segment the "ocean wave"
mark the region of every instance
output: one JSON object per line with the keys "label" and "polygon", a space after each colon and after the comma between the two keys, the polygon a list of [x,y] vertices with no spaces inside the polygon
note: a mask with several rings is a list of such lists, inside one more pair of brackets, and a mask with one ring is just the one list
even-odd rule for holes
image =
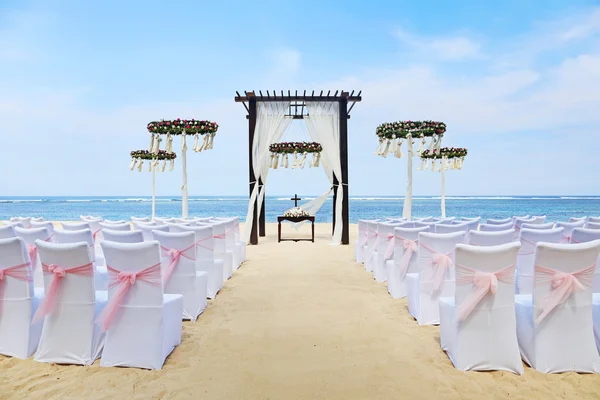
{"label": "ocean wave", "polygon": [[32,203],[43,202],[47,200],[39,199],[29,199],[25,200],[21,199],[2,199],[1,201],[0,199],[0,203]]}

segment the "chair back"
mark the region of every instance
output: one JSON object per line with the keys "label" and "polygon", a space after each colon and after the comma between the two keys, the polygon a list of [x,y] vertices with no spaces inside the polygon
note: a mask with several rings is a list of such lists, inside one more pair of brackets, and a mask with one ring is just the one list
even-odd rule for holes
{"label": "chair back", "polygon": [[508,229],[510,230],[498,231],[469,231],[469,244],[476,246],[499,246],[516,241],[518,241],[515,236],[515,229]]}
{"label": "chair back", "polygon": [[227,249],[226,244],[226,228],[227,228],[226,224],[222,222],[212,223],[213,228],[214,246],[214,251],[215,257],[220,259],[224,259],[226,254]]}
{"label": "chair back", "polygon": [[[457,243],[465,243],[467,235],[465,231],[448,233],[436,233],[420,232],[418,236],[418,252],[419,283],[421,290],[429,293],[438,292],[444,287],[446,282],[454,281],[455,277],[454,268],[454,250]],[[445,271],[439,271],[439,268],[445,268]]]}
{"label": "chair back", "polygon": [[148,241],[155,240],[152,231],[155,230],[166,232],[170,231],[169,230],[169,226],[165,224],[158,225],[154,223],[149,224],[143,223],[133,222],[133,226],[135,230],[141,231],[144,239],[144,241]]}
{"label": "chair back", "polygon": [[563,238],[562,242],[565,243],[569,243],[570,241],[572,231],[576,228],[582,228],[585,226],[586,222],[582,220],[581,221],[573,222],[558,222],[556,223],[556,227],[561,227],[564,229],[563,232]]}
{"label": "chair back", "polygon": [[[390,243],[394,237],[394,228],[402,225],[399,223],[377,222],[377,232],[378,238],[376,251],[377,251],[379,255],[385,255],[387,252],[388,246],[394,246]],[[392,254],[389,254],[389,258],[391,258]]]}
{"label": "chair back", "polygon": [[546,223],[524,223],[521,225],[521,229],[552,229],[554,228],[554,224],[553,222],[550,222]]}
{"label": "chair back", "polygon": [[139,243],[144,241],[143,232],[138,230],[130,231],[123,231],[108,229],[103,229],[103,234],[104,240],[109,241],[121,243]]}
{"label": "chair back", "polygon": [[412,220],[414,222],[427,222],[427,220],[433,219],[433,216],[429,216],[425,217],[413,217]]}
{"label": "chair back", "polygon": [[394,240],[394,252],[393,250],[394,263],[401,267],[401,274],[414,273],[418,273],[418,259],[419,249],[418,244],[419,234],[422,232],[431,232],[431,227],[429,226],[416,228],[396,227],[393,230]]}
{"label": "chair back", "polygon": [[510,218],[498,219],[494,219],[490,218],[486,220],[486,224],[495,225],[502,225],[510,223],[513,224],[513,219],[509,217]]}
{"label": "chair back", "polygon": [[38,221],[34,221],[32,218],[31,224],[31,228],[38,228],[43,227],[47,229],[50,237],[52,242],[53,241],[55,230],[54,225],[52,222]]}
{"label": "chair back", "polygon": [[517,260],[518,294],[531,294],[533,289],[533,281],[534,259],[535,251],[536,247],[539,242],[558,243],[562,240],[563,228],[556,228],[543,230],[533,229],[521,229],[519,236],[521,244],[521,248],[519,252]]}
{"label": "chair back", "polygon": [[489,232],[496,231],[501,231],[512,230],[513,226],[512,222],[507,222],[509,223],[501,224],[492,224],[488,223],[480,224],[479,227],[479,231],[485,231]]}
{"label": "chair back", "polygon": [[470,223],[458,223],[450,225],[446,224],[439,224],[435,225],[435,233],[442,234],[461,232],[464,234],[469,232],[469,231],[471,227]]}
{"label": "chair back", "polygon": [[[196,256],[195,233],[190,231],[184,232],[168,232],[157,230],[152,232],[155,240],[159,242],[161,253],[161,267],[164,285],[164,289],[166,293],[187,293],[194,292],[196,272]],[[181,252],[179,256],[172,255],[171,251],[177,251]]]}
{"label": "chair back", "polygon": [[534,223],[535,219],[536,218],[530,218],[526,219],[516,218],[514,224],[514,230],[515,228],[516,232],[520,232],[521,228],[524,223]]}
{"label": "chair back", "polygon": [[586,228],[591,229],[600,229],[600,223],[589,222],[586,224]]}
{"label": "chair back", "polygon": [[115,231],[130,231],[131,227],[130,223],[124,222],[126,223],[115,223],[99,222],[98,224],[99,226],[102,230],[107,229]]}
{"label": "chair back", "polygon": [[377,238],[377,222],[373,220],[368,220],[370,221],[366,221],[367,227],[367,248],[372,250],[374,249],[374,245]]}
{"label": "chair back", "polygon": [[29,217],[11,217],[10,220],[10,222],[20,223],[24,228],[30,228],[31,226],[31,218]]}
{"label": "chair back", "polygon": [[463,217],[462,216],[461,221],[469,222],[478,221],[478,222],[481,221],[481,217]]}
{"label": "chair back", "polygon": [[201,262],[208,262],[213,263],[215,259],[214,246],[215,241],[214,236],[213,226],[208,225],[206,226],[181,226],[181,232],[194,232],[195,236],[196,250],[196,259]]}
{"label": "chair back", "polygon": [[88,216],[80,215],[80,220],[85,222],[90,221],[102,222],[102,217],[98,216]]}
{"label": "chair back", "polygon": [[30,228],[30,229],[19,227],[18,226],[13,228],[17,236],[23,238],[28,246],[35,246],[35,241],[38,240],[46,241],[50,239],[50,234],[48,230],[44,227],[36,228]]}
{"label": "chair back", "polygon": [[524,215],[526,216],[514,216],[513,215],[512,220],[513,226],[516,222],[516,220],[527,220],[531,219],[529,215]]}
{"label": "chair back", "polygon": [[55,243],[65,244],[74,243],[79,243],[83,242],[87,244],[90,252],[90,259],[95,262],[95,257],[94,242],[92,233],[90,229],[83,229],[81,230],[70,231],[68,230],[55,230]]}
{"label": "chair back", "polygon": [[136,217],[132,216],[130,217],[132,222],[136,222],[151,223],[151,221],[149,217]]}
{"label": "chair back", "polygon": [[600,223],[600,217],[590,217],[592,216],[588,217],[587,221],[589,222],[587,223]]}
{"label": "chair back", "polygon": [[21,299],[33,297],[33,272],[25,241],[19,237],[13,237],[11,238],[4,238],[0,239],[0,269],[5,270],[12,270],[11,274],[4,272],[5,275],[4,282],[0,282],[2,288],[0,295],[4,299],[8,300],[13,299]]}
{"label": "chair back", "polygon": [[542,216],[532,216],[533,222],[532,220],[531,224],[541,224],[545,223],[547,217],[544,215]]}
{"label": "chair back", "polygon": [[16,234],[13,226],[11,225],[7,225],[5,226],[1,226],[0,229],[0,239],[4,239],[16,237]]}
{"label": "chair back", "polygon": [[183,223],[165,222],[165,226],[166,224],[169,228],[169,232],[182,232],[186,230],[182,227],[193,226],[197,224]]}
{"label": "chair back", "polygon": [[571,231],[570,243],[583,243],[592,241],[596,240],[600,240],[600,230],[580,228],[576,228]]}
{"label": "chair back", "polygon": [[89,222],[85,221],[86,222],[65,222],[61,223],[63,230],[70,231],[75,231],[87,229],[92,230],[92,229]]}
{"label": "chair back", "polygon": [[115,220],[105,219],[103,222],[103,223],[108,224],[117,224],[119,225],[127,223],[127,221],[123,220]]}
{"label": "chair back", "polygon": [[568,221],[569,222],[577,222],[582,221],[587,222],[587,216],[583,216],[585,217],[570,217]]}

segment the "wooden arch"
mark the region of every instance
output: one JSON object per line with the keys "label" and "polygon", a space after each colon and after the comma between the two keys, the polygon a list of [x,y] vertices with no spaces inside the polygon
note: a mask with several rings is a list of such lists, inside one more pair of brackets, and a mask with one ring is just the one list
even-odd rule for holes
{"label": "wooden arch", "polygon": [[[302,119],[309,114],[305,103],[312,102],[339,102],[340,153],[342,176],[338,177],[334,172],[333,217],[333,227],[335,227],[336,219],[336,202],[338,185],[346,185],[346,195],[342,204],[342,237],[341,242],[345,245],[349,244],[349,213],[348,190],[348,130],[347,121],[350,117],[350,112],[356,103],[361,101],[361,90],[355,96],[354,91],[349,93],[342,90],[330,91],[317,93],[304,91],[301,93],[281,90],[280,93],[267,90],[265,95],[259,90],[258,94],[253,91],[245,91],[243,96],[236,92],[235,102],[241,102],[246,109],[249,122],[249,189],[251,194],[256,184],[263,186],[261,179],[257,182],[252,166],[252,147],[256,125],[257,111],[257,103],[262,102],[289,101],[290,105],[287,116],[297,119]],[[258,205],[258,198],[255,203],[253,222],[250,238],[250,244],[258,244],[258,237],[266,236],[265,221],[265,196],[263,200],[260,216],[257,215]]]}

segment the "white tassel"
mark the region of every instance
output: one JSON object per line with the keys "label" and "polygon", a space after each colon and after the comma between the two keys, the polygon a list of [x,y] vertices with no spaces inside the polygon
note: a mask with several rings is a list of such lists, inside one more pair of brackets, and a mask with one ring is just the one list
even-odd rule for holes
{"label": "white tassel", "polygon": [[213,144],[215,135],[216,134],[213,133],[209,134],[208,147],[207,149],[213,149]]}
{"label": "white tassel", "polygon": [[171,159],[170,162],[169,171],[173,171],[174,169],[174,159]]}
{"label": "white tassel", "polygon": [[137,162],[137,160],[136,159],[132,159],[132,161],[130,165],[130,170],[133,171],[136,166]]}
{"label": "white tassel", "polygon": [[165,148],[167,152],[171,153],[172,151],[173,138],[172,137],[170,133],[168,133],[166,137],[166,144]]}
{"label": "white tassel", "polygon": [[138,164],[138,172],[141,172],[143,167],[143,160],[140,160]]}
{"label": "white tassel", "polygon": [[402,158],[403,154],[402,153],[402,139],[398,139],[398,142],[395,150],[395,154],[394,154],[396,158]]}
{"label": "white tassel", "polygon": [[153,160],[149,160],[148,163],[148,172],[151,172],[152,170],[152,168]]}
{"label": "white tassel", "polygon": [[426,171],[428,171],[430,160],[428,159],[426,159],[426,161],[424,169]]}
{"label": "white tassel", "polygon": [[192,148],[194,152],[197,152],[202,151],[198,149],[198,147],[199,138],[198,134],[195,134],[194,137],[194,141],[193,146]]}
{"label": "white tassel", "polygon": [[449,163],[447,158],[444,158],[444,163],[445,171],[448,171],[449,169],[449,164],[451,163]]}
{"label": "white tassel", "polygon": [[289,168],[289,154],[286,153],[285,156],[284,164],[283,167],[285,168]]}
{"label": "white tassel", "polygon": [[442,135],[437,135],[436,140],[436,149],[435,147],[436,154],[439,154],[440,152],[441,145],[442,139]]}
{"label": "white tassel", "polygon": [[301,158],[300,163],[299,162],[300,169],[304,169],[307,156],[308,153],[306,152],[304,152]]}
{"label": "white tassel", "polygon": [[166,167],[167,163],[167,162],[166,158],[164,161],[163,159],[163,163],[161,168],[161,172],[165,172]]}
{"label": "white tassel", "polygon": [[298,167],[298,159],[297,152],[294,152],[293,155],[293,160],[294,158],[293,162],[292,169],[294,169]]}
{"label": "white tassel", "polygon": [[435,172],[436,168],[436,159],[432,159],[431,171],[434,172]]}
{"label": "white tassel", "polygon": [[319,167],[320,165],[321,153],[317,153],[316,159],[315,162],[315,167]]}
{"label": "white tassel", "polygon": [[156,137],[154,141],[154,145],[152,153],[154,154],[158,154],[160,147],[160,143],[161,139],[158,134]]}
{"label": "white tassel", "polygon": [[154,148],[155,136],[154,134],[151,134],[151,137],[149,149],[149,150],[147,151],[152,152]]}
{"label": "white tassel", "polygon": [[381,156],[382,153],[385,145],[384,143],[385,143],[383,138],[381,138],[380,137],[378,146],[374,154],[380,156]]}
{"label": "white tassel", "polygon": [[443,166],[443,160],[440,160],[437,170],[437,172],[441,172],[441,170]]}
{"label": "white tassel", "polygon": [[417,150],[417,154],[419,155],[424,151],[425,143],[426,143],[425,138],[423,134],[420,135],[420,140],[419,145]]}
{"label": "white tassel", "polygon": [[464,157],[461,157],[459,163],[459,169],[462,169],[464,161]]}
{"label": "white tassel", "polygon": [[158,171],[159,167],[159,161],[158,159],[154,159],[152,163],[152,168],[156,171]]}
{"label": "white tassel", "polygon": [[278,169],[279,161],[279,154],[274,154],[274,162],[273,167],[274,169]]}
{"label": "white tassel", "polygon": [[425,165],[425,159],[422,158],[421,161],[420,165],[418,169],[418,171],[422,171]]}
{"label": "white tassel", "polygon": [[397,145],[396,136],[394,135],[392,135],[392,141],[389,152],[394,153],[396,152]]}
{"label": "white tassel", "polygon": [[382,154],[382,157],[386,158],[389,152],[390,144],[391,146],[391,141],[388,139],[384,150]]}

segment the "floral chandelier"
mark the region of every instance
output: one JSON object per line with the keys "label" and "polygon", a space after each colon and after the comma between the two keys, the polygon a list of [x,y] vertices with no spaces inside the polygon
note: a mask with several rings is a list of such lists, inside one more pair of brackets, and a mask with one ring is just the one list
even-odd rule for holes
{"label": "floral chandelier", "polygon": [[[433,152],[426,150],[420,154],[421,160],[421,164],[418,170],[428,170],[430,161],[431,161],[431,171],[435,171],[440,172],[443,168],[452,170],[456,169],[461,170],[467,153],[467,148],[444,147],[435,152]],[[436,169],[436,160],[440,160],[439,164]]]}
{"label": "floral chandelier", "polygon": [[[432,153],[440,149],[442,136],[446,131],[446,124],[442,122],[432,121],[412,121],[401,121],[381,124],[376,130],[376,134],[379,138],[379,144],[375,153],[377,155],[386,158],[390,152],[397,158],[402,158],[402,148],[403,140],[411,140],[415,138],[420,138],[419,146],[417,150],[417,154],[421,154],[425,149],[426,145],[426,138],[431,138],[428,148]],[[412,142],[407,144],[409,151],[412,151]]]}
{"label": "floral chandelier", "polygon": [[282,142],[269,145],[269,150],[271,154],[270,167],[274,169],[283,168],[290,168],[289,155],[293,154],[293,162],[291,168],[298,168],[303,169],[305,165],[308,154],[313,155],[308,167],[319,167],[322,149],[321,144],[316,142]]}
{"label": "floral chandelier", "polygon": [[[174,120],[163,120],[150,122],[147,126],[148,131],[151,135],[150,152],[157,153],[160,147],[160,143],[162,140],[161,135],[166,135],[166,141],[165,150],[172,153],[172,144],[173,140],[172,136],[177,135],[187,135],[194,136],[194,140],[193,151],[198,152],[212,149],[214,138],[218,129],[218,123],[206,120],[183,120],[178,118]],[[203,141],[200,145],[199,138],[203,136]]]}
{"label": "floral chandelier", "polygon": [[[139,172],[142,171],[144,160],[148,160],[148,171],[164,172],[166,169],[167,161],[170,161],[169,171],[174,170],[174,162],[176,157],[175,153],[164,151],[166,150],[160,150],[156,153],[152,153],[146,150],[135,150],[130,153],[132,160],[129,169],[133,171],[136,167]],[[160,161],[162,161],[162,166],[158,166]]]}

